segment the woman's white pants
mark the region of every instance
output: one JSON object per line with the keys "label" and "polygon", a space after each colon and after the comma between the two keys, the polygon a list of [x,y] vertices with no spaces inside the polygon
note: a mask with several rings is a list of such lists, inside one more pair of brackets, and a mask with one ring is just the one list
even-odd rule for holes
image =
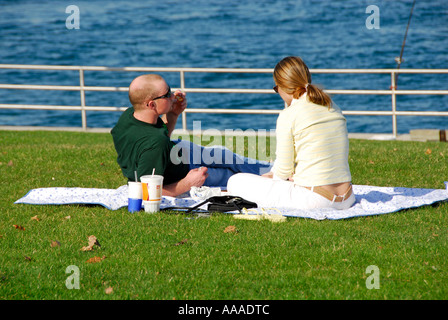
{"label": "woman's white pants", "polygon": [[348,198],[341,202],[334,202],[306,188],[296,185],[290,181],[276,180],[253,174],[245,173],[239,173],[230,177],[227,186],[227,190],[230,195],[239,196],[245,199],[256,203],[260,207],[278,207],[302,209],[324,208],[347,209],[351,207],[355,201],[355,197],[353,192]]}

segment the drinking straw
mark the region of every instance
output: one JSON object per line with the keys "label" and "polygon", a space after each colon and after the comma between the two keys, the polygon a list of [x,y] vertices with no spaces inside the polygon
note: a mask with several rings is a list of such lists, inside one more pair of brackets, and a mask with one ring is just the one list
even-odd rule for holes
{"label": "drinking straw", "polygon": [[138,182],[137,173],[137,171],[134,171],[135,175],[135,181]]}
{"label": "drinking straw", "polygon": [[153,176],[155,172],[155,168],[153,168],[152,174]]}

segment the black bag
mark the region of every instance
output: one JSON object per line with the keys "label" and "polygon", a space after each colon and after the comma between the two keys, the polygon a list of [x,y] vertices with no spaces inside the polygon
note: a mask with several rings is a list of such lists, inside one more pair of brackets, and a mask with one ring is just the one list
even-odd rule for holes
{"label": "black bag", "polygon": [[207,207],[207,212],[227,212],[237,210],[241,213],[241,210],[244,208],[248,209],[257,207],[256,203],[246,200],[240,197],[226,195],[228,196],[213,196],[202,202],[192,207],[169,207],[161,209],[161,211],[165,210],[186,209],[185,213],[189,213],[194,211],[203,212],[205,211],[196,209],[207,203],[209,203]]}

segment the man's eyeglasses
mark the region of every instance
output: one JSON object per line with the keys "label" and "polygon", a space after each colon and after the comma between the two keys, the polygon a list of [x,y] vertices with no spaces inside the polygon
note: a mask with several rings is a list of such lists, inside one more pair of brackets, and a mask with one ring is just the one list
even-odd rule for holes
{"label": "man's eyeglasses", "polygon": [[151,100],[153,100],[153,101],[158,99],[169,98],[173,95],[172,94],[170,86],[168,86],[168,90],[167,93],[161,96],[157,97]]}

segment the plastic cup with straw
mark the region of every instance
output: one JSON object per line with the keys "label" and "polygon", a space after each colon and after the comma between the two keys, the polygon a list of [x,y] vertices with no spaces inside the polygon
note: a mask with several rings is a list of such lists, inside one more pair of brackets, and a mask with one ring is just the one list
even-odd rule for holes
{"label": "plastic cup with straw", "polygon": [[155,168],[154,168],[151,175],[142,176],[140,179],[142,183],[143,195],[143,204],[145,211],[151,213],[159,211],[162,198],[163,176],[155,174]]}
{"label": "plastic cup with straw", "polygon": [[133,212],[140,211],[142,208],[142,186],[141,182],[138,182],[137,173],[138,172],[134,171],[135,175],[135,180],[134,182],[130,181],[128,183],[128,210],[129,212]]}
{"label": "plastic cup with straw", "polygon": [[142,176],[143,180],[146,180],[142,183],[143,201],[145,201],[149,200],[148,183],[147,184],[146,178],[150,177],[154,177],[155,172],[155,168],[153,168],[152,173],[151,175]]}

